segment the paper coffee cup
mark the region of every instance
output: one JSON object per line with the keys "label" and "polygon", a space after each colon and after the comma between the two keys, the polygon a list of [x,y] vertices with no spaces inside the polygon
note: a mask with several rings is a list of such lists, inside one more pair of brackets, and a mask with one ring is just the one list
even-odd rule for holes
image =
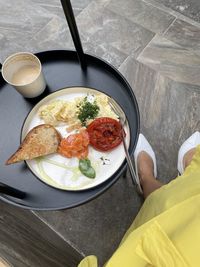
{"label": "paper coffee cup", "polygon": [[22,95],[27,98],[31,98],[39,96],[45,90],[46,84],[44,76],[42,72],[42,68],[40,60],[33,54],[28,52],[20,52],[12,55],[7,58],[2,65],[2,75],[4,79],[7,83],[11,85]]}

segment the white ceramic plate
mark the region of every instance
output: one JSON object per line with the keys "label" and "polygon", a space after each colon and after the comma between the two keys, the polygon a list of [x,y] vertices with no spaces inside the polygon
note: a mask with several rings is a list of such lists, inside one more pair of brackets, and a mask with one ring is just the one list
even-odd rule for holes
{"label": "white ceramic plate", "polygon": [[[58,154],[54,154],[32,160],[28,160],[27,164],[33,173],[42,181],[51,186],[64,190],[75,190],[73,191],[89,189],[102,183],[111,177],[120,167],[125,159],[125,154],[122,142],[118,147],[108,152],[101,152],[96,150],[90,146],[88,158],[91,160],[91,163],[96,172],[96,177],[93,179],[87,178],[86,176],[82,175],[78,168],[78,159],[74,158],[69,159]],[[54,100],[60,99],[70,101],[77,97],[84,96],[91,94],[99,94],[99,91],[90,88],[80,87],[71,87],[56,91],[56,92],[49,95],[40,101],[31,111],[27,117],[22,129],[22,139],[24,139],[27,133],[34,127],[45,122],[38,116],[38,111],[41,106],[49,103]],[[66,126],[62,126],[56,127],[63,137],[67,137],[70,133],[67,133]],[[126,134],[126,140],[128,147],[130,142],[130,131],[127,122],[124,126]]]}

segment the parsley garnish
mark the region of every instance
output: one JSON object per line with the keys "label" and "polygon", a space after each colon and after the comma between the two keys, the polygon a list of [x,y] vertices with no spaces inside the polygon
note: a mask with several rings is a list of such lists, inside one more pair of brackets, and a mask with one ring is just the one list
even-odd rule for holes
{"label": "parsley garnish", "polygon": [[86,96],[80,104],[78,108],[79,108],[78,113],[77,111],[78,118],[81,122],[83,126],[86,126],[86,121],[89,119],[93,119],[97,116],[99,111],[99,107],[96,103],[96,101],[95,101],[92,103],[87,100],[87,98]]}

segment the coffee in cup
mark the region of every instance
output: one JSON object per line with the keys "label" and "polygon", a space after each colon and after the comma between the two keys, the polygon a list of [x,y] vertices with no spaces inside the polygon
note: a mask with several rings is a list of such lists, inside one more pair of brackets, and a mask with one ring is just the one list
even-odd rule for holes
{"label": "coffee in cup", "polygon": [[11,85],[22,95],[27,98],[31,98],[39,96],[45,90],[46,84],[44,76],[42,72],[42,68],[40,60],[34,54],[27,52],[19,52],[21,53],[16,53],[8,57],[4,62],[2,66],[2,75],[4,79],[7,83]]}

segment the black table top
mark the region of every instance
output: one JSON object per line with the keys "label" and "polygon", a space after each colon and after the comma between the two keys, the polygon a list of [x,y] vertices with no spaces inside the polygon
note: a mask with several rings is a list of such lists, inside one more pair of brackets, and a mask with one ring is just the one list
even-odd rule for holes
{"label": "black table top", "polygon": [[86,58],[87,66],[86,70],[82,70],[78,61],[76,52],[65,50],[55,50],[37,53],[36,55],[40,58],[47,83],[47,87],[43,95],[33,99],[25,99],[10,86],[4,82],[2,77],[0,77],[0,120],[1,124],[0,131],[0,181],[26,193],[25,199],[19,199],[6,195],[1,194],[0,199],[17,206],[29,209],[42,210],[52,210],[70,208],[80,205],[98,196],[111,186],[121,175],[127,166],[125,161],[114,175],[100,185],[91,189],[78,192],[59,190],[45,184],[32,174],[24,162],[8,166],[4,164],[7,158],[10,156],[20,143],[21,128],[26,117],[29,112],[37,102],[50,93],[62,88],[77,86],[81,86],[94,88],[112,96],[122,107],[126,114],[129,123],[131,140],[129,150],[132,155],[136,144],[139,132],[139,114],[137,102],[132,89],[122,75],[113,67],[104,61],[91,55],[85,54]]}

